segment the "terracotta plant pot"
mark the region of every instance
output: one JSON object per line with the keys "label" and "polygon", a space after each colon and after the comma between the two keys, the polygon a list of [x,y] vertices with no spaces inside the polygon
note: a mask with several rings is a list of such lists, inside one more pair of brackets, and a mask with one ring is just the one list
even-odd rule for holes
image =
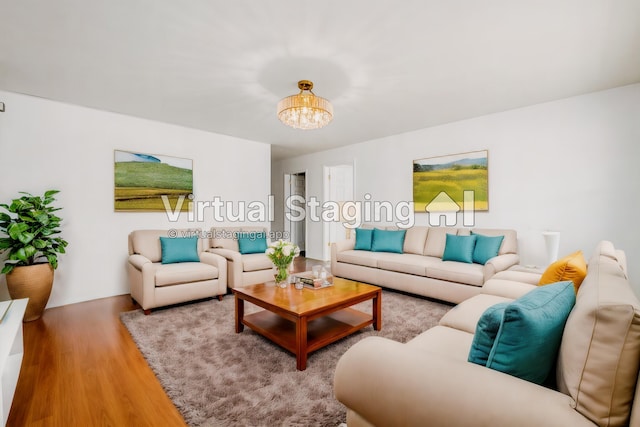
{"label": "terracotta plant pot", "polygon": [[23,266],[15,267],[6,277],[8,291],[12,299],[29,298],[23,321],[28,322],[40,318],[47,304],[52,288],[54,275],[54,271],[50,264],[44,263],[27,266]]}

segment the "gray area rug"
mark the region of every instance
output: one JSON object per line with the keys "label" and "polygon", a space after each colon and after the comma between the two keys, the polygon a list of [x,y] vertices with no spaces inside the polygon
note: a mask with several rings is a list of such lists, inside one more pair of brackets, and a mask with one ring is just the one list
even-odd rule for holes
{"label": "gray area rug", "polygon": [[[234,297],[226,295],[223,301],[211,300],[157,310],[147,317],[139,310],[120,314],[122,320],[167,393],[190,426],[337,426],[346,421],[346,408],[333,397],[333,376],[337,361],[348,348],[365,337],[375,335],[405,342],[435,325],[451,306],[416,297],[383,290],[382,305],[382,331],[374,331],[371,326],[309,355],[306,371],[296,371],[295,356],[247,328],[240,334],[236,334],[234,328]],[[371,301],[355,306],[363,311],[371,312]],[[246,302],[244,310],[248,313],[261,309]]]}

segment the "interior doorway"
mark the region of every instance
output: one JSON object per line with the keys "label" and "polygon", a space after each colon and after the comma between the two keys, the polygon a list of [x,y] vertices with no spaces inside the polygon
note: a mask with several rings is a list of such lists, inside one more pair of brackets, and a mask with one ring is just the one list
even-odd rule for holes
{"label": "interior doorway", "polygon": [[[284,175],[284,227],[287,239],[299,247],[301,256],[306,256],[306,172],[293,173]],[[302,210],[305,213],[303,217],[299,214]]]}
{"label": "interior doorway", "polygon": [[[324,201],[336,202],[340,205],[345,202],[354,201],[354,196],[355,192],[354,185],[354,168],[353,163],[333,166],[324,166]],[[323,255],[325,261],[330,260],[332,243],[349,238],[350,230],[345,227],[342,221],[329,221],[323,223],[323,237],[324,235]]]}

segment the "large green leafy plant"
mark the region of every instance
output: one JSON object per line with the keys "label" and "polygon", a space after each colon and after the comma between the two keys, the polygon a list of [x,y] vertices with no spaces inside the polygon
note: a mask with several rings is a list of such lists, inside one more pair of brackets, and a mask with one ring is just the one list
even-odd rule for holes
{"label": "large green leafy plant", "polygon": [[64,252],[68,242],[56,235],[60,233],[59,227],[61,219],[53,213],[61,209],[52,207],[51,203],[56,200],[53,196],[59,192],[58,190],[50,190],[45,192],[43,196],[34,196],[28,193],[22,192],[23,196],[13,200],[10,205],[0,203],[0,207],[7,212],[0,212],[0,233],[4,233],[7,237],[0,237],[0,252],[9,252],[1,273],[8,274],[17,266],[25,266],[47,262],[55,269],[58,264],[57,254]]}

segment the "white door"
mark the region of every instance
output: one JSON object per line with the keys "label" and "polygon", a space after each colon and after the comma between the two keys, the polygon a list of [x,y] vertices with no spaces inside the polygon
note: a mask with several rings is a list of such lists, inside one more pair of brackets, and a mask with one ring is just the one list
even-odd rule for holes
{"label": "white door", "polygon": [[284,220],[285,233],[289,236],[286,239],[298,245],[301,251],[305,251],[306,243],[306,215],[302,217],[296,212],[291,209],[291,205],[300,209],[305,210],[306,184],[306,172],[285,174],[284,179],[284,188],[285,204],[284,211],[285,215]]}
{"label": "white door", "polygon": [[[354,176],[352,163],[343,165],[331,166],[324,166],[324,189],[325,201],[335,202],[341,205],[344,202],[354,201]],[[332,243],[346,239],[348,235],[347,229],[341,221],[330,221],[323,223],[324,247],[323,255],[325,260],[330,260],[330,251]]]}

